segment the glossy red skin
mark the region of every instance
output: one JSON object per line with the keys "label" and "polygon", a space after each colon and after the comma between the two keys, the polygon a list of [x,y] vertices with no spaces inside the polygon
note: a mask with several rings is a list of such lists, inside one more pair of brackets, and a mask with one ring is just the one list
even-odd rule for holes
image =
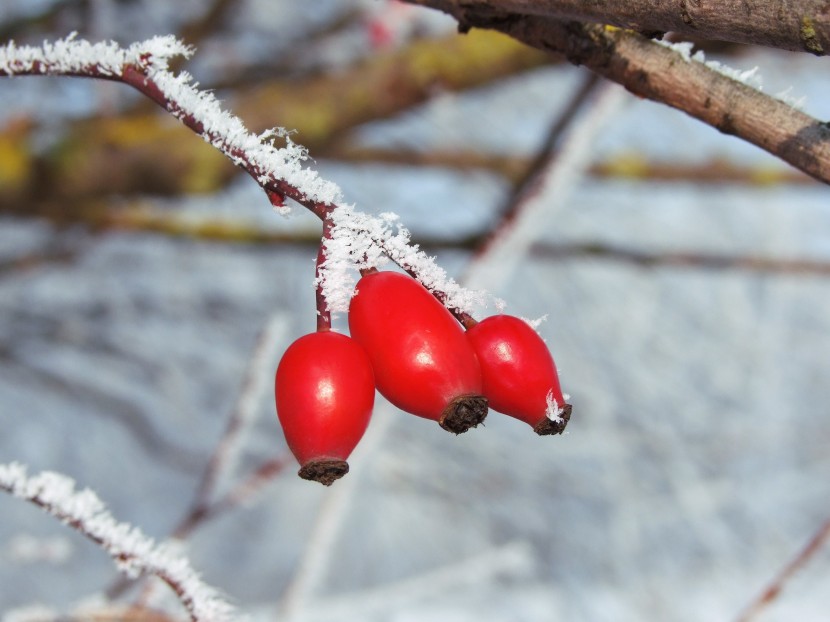
{"label": "glossy red skin", "polygon": [[346,460],[364,434],[372,412],[375,388],[371,364],[365,352],[357,342],[345,335],[329,331],[307,334],[290,345],[279,363],[275,379],[276,409],[289,447],[301,465],[322,458]]}
{"label": "glossy red skin", "polygon": [[379,392],[398,408],[418,416],[439,421],[448,404],[454,399],[464,395],[481,394],[481,375],[477,359],[460,325],[443,305],[419,283],[411,277],[396,272],[376,272],[363,277],[357,284],[357,294],[351,301],[349,313],[350,333],[364,348],[371,359]]}
{"label": "glossy red skin", "polygon": [[467,336],[477,355],[481,366],[484,394],[488,400],[490,408],[523,421],[534,426],[546,418],[547,396],[550,392],[561,408],[565,403],[559,383],[557,370],[553,359],[545,343],[532,327],[519,318],[507,315],[497,315],[486,318],[467,331]]}

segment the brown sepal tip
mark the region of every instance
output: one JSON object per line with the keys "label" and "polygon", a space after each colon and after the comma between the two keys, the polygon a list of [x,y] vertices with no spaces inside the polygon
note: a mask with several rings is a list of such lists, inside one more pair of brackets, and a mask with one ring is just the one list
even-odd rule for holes
{"label": "brown sepal tip", "polygon": [[558,418],[554,420],[550,419],[546,416],[534,426],[534,431],[539,435],[554,435],[563,433],[570,419],[573,405],[565,403]]}
{"label": "brown sepal tip", "polygon": [[349,464],[344,460],[329,458],[322,458],[307,462],[302,466],[298,472],[299,476],[304,479],[318,482],[326,486],[330,486],[333,482],[347,474],[349,471]]}
{"label": "brown sepal tip", "polygon": [[483,395],[461,395],[453,399],[444,410],[438,422],[442,428],[457,435],[477,426],[484,421],[488,411],[488,401]]}

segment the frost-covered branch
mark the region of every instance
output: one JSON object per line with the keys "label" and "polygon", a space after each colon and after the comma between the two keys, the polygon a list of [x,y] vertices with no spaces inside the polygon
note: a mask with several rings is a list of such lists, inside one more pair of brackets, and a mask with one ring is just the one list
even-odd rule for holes
{"label": "frost-covered branch", "polygon": [[418,280],[460,319],[471,313],[478,307],[484,307],[491,303],[499,306],[503,304],[500,300],[492,299],[485,291],[465,289],[455,281],[422,250],[411,242],[410,232],[399,223],[397,215],[393,213],[385,213],[377,217],[361,213],[348,206],[340,206],[329,215],[332,223],[329,236],[324,242],[327,260],[319,272],[318,281],[322,288],[331,311],[338,312],[346,311],[354,284],[351,267],[356,266],[362,271],[383,265],[386,260],[390,259]]}
{"label": "frost-covered branch", "polygon": [[158,544],[134,527],[115,520],[95,493],[88,489],[77,491],[73,480],[59,473],[45,472],[35,476],[29,476],[22,464],[0,464],[0,489],[40,507],[103,548],[113,559],[120,570],[132,578],[144,574],[155,575],[171,587],[194,621],[219,622],[232,619],[232,609],[214,589],[204,584],[185,558],[172,545]]}
{"label": "frost-covered branch", "polygon": [[480,5],[453,1],[427,0],[421,4],[447,10],[465,27],[473,26],[500,31],[536,48],[563,55],[571,62],[585,67],[621,85],[634,94],[681,110],[726,134],[735,135],[767,151],[817,179],[830,184],[830,128],[824,123],[794,108],[788,97],[776,98],[740,81],[741,75],[690,57],[687,49],[662,45],[632,31],[608,26],[567,21],[539,15],[495,14],[490,10],[474,10]]}
{"label": "frost-covered branch", "polygon": [[[266,192],[271,204],[282,213],[289,211],[282,201],[287,197],[306,207],[331,227],[331,239],[326,239],[324,245],[326,260],[321,267],[317,282],[331,312],[345,310],[353,291],[354,279],[344,274],[345,265],[367,269],[383,263],[385,255],[419,280],[458,316],[471,312],[473,304],[484,300],[481,294],[467,292],[451,279],[432,259],[409,242],[409,233],[402,227],[393,233],[390,217],[374,218],[342,204],[342,193],[337,185],[321,178],[315,170],[303,166],[308,157],[306,150],[292,141],[287,131],[280,128],[258,135],[249,132],[239,118],[223,109],[212,93],[201,90],[188,73],[175,75],[168,70],[170,58],[180,56],[189,57],[193,50],[172,36],[158,37],[123,48],[112,42],[91,43],[73,36],[37,47],[8,44],[0,49],[0,76],[53,75],[99,78],[128,84],[158,104],[251,175]],[[273,144],[274,139],[284,140],[286,145],[280,149]]]}
{"label": "frost-covered branch", "polygon": [[482,15],[488,15],[491,20],[507,20],[518,15],[532,15],[565,20],[573,20],[606,24],[654,35],[671,31],[703,39],[765,46],[820,55],[830,54],[830,13],[824,0],[789,0],[785,3],[769,0],[743,0],[739,2],[703,2],[697,0],[595,0],[588,2],[581,0],[404,0],[411,3],[432,7],[456,15],[462,25],[468,23],[476,25]]}
{"label": "frost-covered branch", "polygon": [[[336,184],[322,179],[314,170],[303,166],[308,157],[304,148],[292,142],[286,131],[277,129],[258,135],[249,132],[239,118],[224,110],[212,93],[200,90],[190,75],[184,72],[175,75],[167,70],[170,59],[179,56],[190,57],[194,50],[170,35],[154,38],[123,48],[112,42],[91,43],[73,36],[37,47],[8,44],[0,49],[0,75],[10,76],[31,75],[54,75],[96,78],[117,81],[130,85],[161,106],[246,171],[264,188],[274,193],[292,198],[310,209],[319,211],[343,199]],[[287,146],[280,148],[273,145],[272,140],[284,138]]]}

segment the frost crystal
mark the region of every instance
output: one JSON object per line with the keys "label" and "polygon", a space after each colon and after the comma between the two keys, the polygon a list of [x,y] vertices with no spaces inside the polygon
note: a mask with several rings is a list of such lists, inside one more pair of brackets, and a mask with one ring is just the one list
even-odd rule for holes
{"label": "frost crystal", "polygon": [[395,213],[387,212],[375,217],[356,211],[350,204],[336,207],[330,216],[332,225],[329,238],[324,241],[326,260],[322,266],[318,283],[321,287],[329,309],[333,312],[347,312],[355,284],[354,269],[360,270],[383,266],[390,259],[414,276],[431,292],[441,292],[445,306],[471,314],[476,306],[486,306],[492,301],[485,291],[465,289],[447,275],[446,271],[435,263],[434,259],[412,244],[410,232],[398,222],[399,218]]}
{"label": "frost crystal", "polygon": [[[707,61],[704,52],[700,50],[692,55],[693,44],[689,42],[678,42],[674,43],[661,40],[656,40],[655,42],[676,52],[687,62],[699,62],[720,74],[763,92],[762,78],[758,72],[758,66],[742,71],[728,66],[718,61],[711,60]],[[795,98],[792,94],[792,86],[774,95],[776,99],[790,106],[795,109],[800,110],[804,107],[806,97]]]}
{"label": "frost crystal", "polygon": [[564,413],[564,407],[560,407],[557,401],[553,396],[553,392],[549,391],[546,397],[546,417],[550,420],[559,423],[565,422],[561,415]]}
{"label": "frost crystal", "polygon": [[155,37],[146,41],[134,43],[126,50],[113,41],[94,43],[77,38],[77,33],[72,33],[67,38],[52,42],[45,41],[41,47],[25,46],[19,47],[12,41],[0,48],[0,73],[12,75],[37,71],[41,73],[70,75],[87,73],[93,70],[98,74],[106,76],[121,76],[125,63],[165,69],[170,58],[178,56],[191,57],[193,50],[171,35]]}
{"label": "frost crystal", "polygon": [[715,71],[732,79],[762,91],[762,82],[761,77],[758,73],[758,67],[743,71],[737,70],[717,61],[706,61],[704,52],[700,50],[693,54],[692,51],[694,44],[690,42],[670,42],[662,40],[656,40],[655,42],[676,52],[687,62],[695,61],[703,64]]}
{"label": "frost crystal", "polygon": [[157,544],[135,527],[115,520],[95,493],[88,489],[76,491],[73,479],[54,472],[44,472],[36,476],[28,477],[25,467],[17,463],[0,464],[0,488],[19,498],[30,501],[85,535],[107,551],[121,571],[131,577],[146,573],[156,575],[175,589],[179,598],[195,620],[220,622],[232,619],[232,608],[220,598],[214,589],[204,584],[190,565],[171,544]]}
{"label": "frost crystal", "polygon": [[657,39],[653,41],[678,53],[686,62],[690,62],[692,57],[691,53],[694,46],[693,42],[672,42],[662,39]]}
{"label": "frost crystal", "polygon": [[775,93],[775,98],[787,104],[797,110],[803,110],[806,103],[806,96],[797,97],[792,94],[793,88],[794,87],[790,86],[776,94]]}
{"label": "frost crystal", "polygon": [[538,327],[548,319],[548,313],[536,319],[532,319],[521,317],[519,318],[523,321],[536,331],[538,332]]}

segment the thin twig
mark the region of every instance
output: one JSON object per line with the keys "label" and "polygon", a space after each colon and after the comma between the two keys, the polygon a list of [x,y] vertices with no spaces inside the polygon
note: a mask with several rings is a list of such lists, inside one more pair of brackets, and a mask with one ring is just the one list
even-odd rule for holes
{"label": "thin twig", "polygon": [[221,599],[216,591],[204,584],[185,558],[168,544],[159,545],[132,526],[117,522],[105,507],[102,501],[90,490],[76,491],[74,480],[54,472],[45,472],[31,478],[20,464],[0,465],[0,489],[37,506],[97,544],[111,556],[120,570],[129,576],[144,574],[155,575],[170,587],[188,612],[193,622],[215,622],[232,619],[232,608]]}
{"label": "thin twig", "polygon": [[586,73],[566,104],[553,121],[543,142],[536,154],[531,160],[523,174],[515,183],[513,191],[507,198],[503,206],[499,211],[501,221],[509,220],[522,203],[524,197],[532,195],[544,172],[549,169],[555,157],[557,146],[591,95],[600,83],[599,77],[593,73]]}
{"label": "thin twig", "polygon": [[789,561],[756,598],[737,618],[735,622],[750,622],[754,619],[779,596],[786,583],[812,559],[830,538],[830,519],[827,519],[819,528],[804,547],[794,558]]}
{"label": "thin twig", "polygon": [[332,323],[331,311],[325,296],[323,286],[323,267],[327,259],[326,244],[326,240],[331,240],[332,222],[330,218],[324,218],[323,223],[322,235],[316,259],[315,270],[316,323],[317,331],[327,331],[331,329]]}
{"label": "thin twig", "polygon": [[548,161],[548,168],[538,184],[534,184],[533,191],[524,193],[512,209],[510,218],[502,221],[492,235],[487,244],[468,266],[464,282],[474,288],[485,282],[494,290],[507,279],[515,267],[530,250],[539,232],[539,221],[555,219],[557,212],[562,210],[576,184],[586,173],[592,158],[591,146],[604,123],[616,112],[624,101],[625,92],[617,86],[605,83],[586,113],[573,125],[556,158]]}
{"label": "thin twig", "polygon": [[199,516],[193,516],[191,520],[181,522],[173,532],[172,537],[181,540],[186,539],[195,528],[206,521],[216,516],[239,506],[247,502],[280,474],[288,465],[292,464],[294,459],[285,451],[282,455],[268,460],[263,463],[235,485],[224,495],[202,508]]}
{"label": "thin twig", "polygon": [[[190,506],[171,533],[171,539],[184,540],[199,526],[217,515],[234,507],[248,498],[279,473],[287,462],[287,456],[282,456],[265,462],[250,475],[217,500],[213,499],[222,475],[231,471],[238,453],[241,437],[251,425],[273,373],[276,347],[283,343],[282,335],[287,327],[281,315],[275,315],[266,324],[259,334],[247,367],[237,399],[229,414],[225,429],[206,465]],[[108,599],[115,599],[135,582],[128,579],[120,579],[106,589]]]}
{"label": "thin twig", "polygon": [[[353,472],[333,489],[324,493],[326,495],[318,511],[315,523],[307,539],[305,548],[283,593],[278,606],[281,619],[292,622],[300,616],[307,606],[310,598],[322,585],[330,565],[333,548],[349,510],[350,503],[360,478],[358,472]],[[353,455],[359,456],[365,470],[369,458],[381,446],[394,420],[384,408],[374,412],[372,422],[362,440]]]}
{"label": "thin twig", "polygon": [[[233,486],[226,494],[207,504],[195,508],[182,518],[169,537],[177,541],[184,541],[198,528],[210,520],[247,502],[278,476],[292,462],[294,458],[285,453],[263,463],[245,478]],[[117,580],[103,591],[107,599],[112,600],[117,598],[136,583],[134,579],[127,577]],[[151,588],[144,590],[135,603],[138,606],[148,601],[152,594]]]}
{"label": "thin twig", "polygon": [[[542,242],[534,244],[529,251],[535,258],[547,261],[590,260],[626,263],[648,268],[677,267],[706,270],[743,271],[765,274],[785,274],[824,277],[830,276],[830,262],[818,259],[781,258],[693,251],[648,251],[600,241],[586,241],[570,243]],[[319,237],[316,233],[268,231],[255,224],[232,218],[208,218],[197,220],[165,211],[148,209],[140,203],[136,207],[123,210],[121,215],[111,213],[111,218],[86,222],[96,228],[151,232],[173,237],[181,237],[234,244],[293,245],[309,248],[319,244]],[[422,249],[430,252],[449,249],[473,250],[481,245],[488,233],[480,233],[457,239],[447,239],[443,237],[417,237],[413,241]],[[9,270],[23,270],[39,266],[44,261],[61,261],[71,258],[74,251],[57,250],[53,257],[50,250],[0,261],[0,279]],[[816,183],[811,178],[799,175],[793,182]],[[685,177],[685,169],[674,173]]]}
{"label": "thin twig", "polygon": [[270,318],[258,336],[243,379],[241,388],[227,422],[225,430],[214,450],[201,479],[189,512],[180,524],[192,521],[192,517],[201,513],[209,506],[221,475],[232,470],[240,445],[239,439],[252,423],[273,376],[274,364],[277,358],[277,348],[282,345],[286,324],[284,317],[280,314]]}
{"label": "thin twig", "polygon": [[485,255],[492,244],[496,244],[500,235],[510,227],[515,218],[519,216],[524,205],[537,193],[546,173],[554,164],[557,147],[579,112],[584,106],[590,95],[599,86],[599,80],[596,74],[587,74],[579,86],[572,94],[564,108],[554,120],[544,141],[522,176],[514,185],[513,190],[505,200],[503,207],[499,211],[499,216],[490,233],[483,242],[475,249],[471,261],[474,265],[480,256]]}

